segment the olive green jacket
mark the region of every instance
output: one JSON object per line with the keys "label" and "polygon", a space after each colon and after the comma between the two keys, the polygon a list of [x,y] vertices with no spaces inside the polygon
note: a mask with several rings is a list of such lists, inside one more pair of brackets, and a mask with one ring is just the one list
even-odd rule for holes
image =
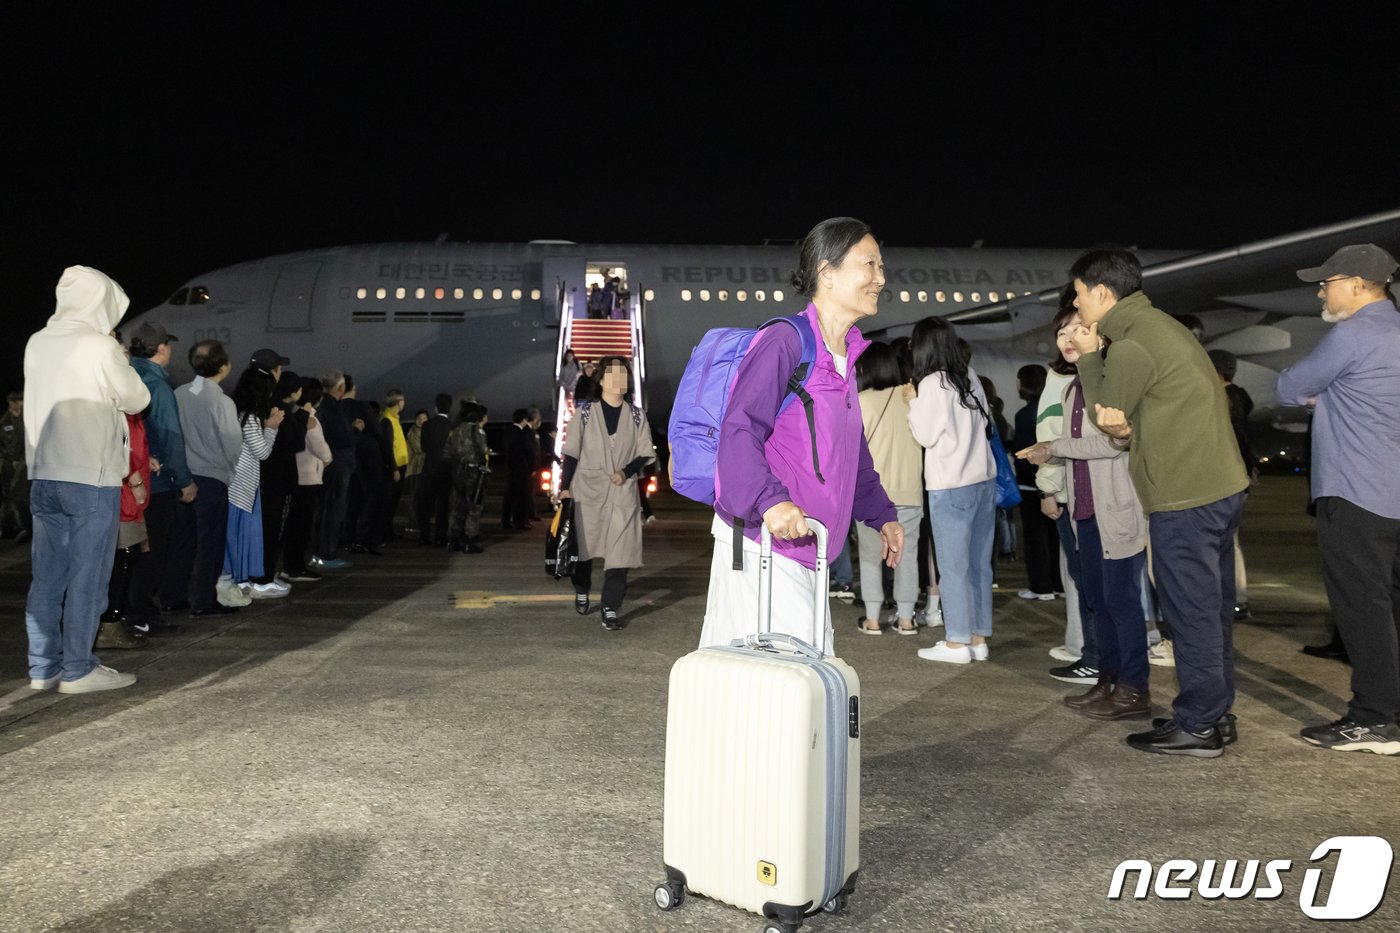
{"label": "olive green jacket", "polygon": [[1141,290],[1122,298],[1099,323],[1100,334],[1113,341],[1106,358],[1097,353],[1084,354],[1077,363],[1089,413],[1096,404],[1123,410],[1132,427],[1129,467],[1145,512],[1179,511],[1213,503],[1247,489],[1248,480],[1230,422],[1224,387],[1205,351],[1186,328],[1155,307]]}

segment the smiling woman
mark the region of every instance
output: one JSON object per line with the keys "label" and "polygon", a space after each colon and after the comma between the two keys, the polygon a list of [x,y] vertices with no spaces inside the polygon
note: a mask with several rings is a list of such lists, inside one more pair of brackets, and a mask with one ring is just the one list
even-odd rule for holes
{"label": "smiling woman", "polygon": [[[853,516],[881,533],[882,557],[893,567],[903,552],[903,529],[873,467],[854,398],[854,362],[869,344],[855,324],[877,313],[886,278],[881,250],[867,225],[853,218],[834,218],[818,224],[802,241],[793,286],[810,301],[803,313],[785,319],[791,326],[764,327],[740,364],[720,428],[713,534],[715,538],[708,603],[701,645],[723,645],[751,633],[758,603],[758,536],[761,522],[774,537],[772,604],[784,607],[772,620],[772,630],[804,639],[814,637],[809,627],[817,609],[815,548],[806,520],[809,515],[826,524],[832,542],[844,542]],[[826,623],[814,646],[830,655],[833,641],[823,593],[819,600]],[[793,385],[802,404],[782,405]],[[815,351],[802,363],[804,342],[815,343]]]}

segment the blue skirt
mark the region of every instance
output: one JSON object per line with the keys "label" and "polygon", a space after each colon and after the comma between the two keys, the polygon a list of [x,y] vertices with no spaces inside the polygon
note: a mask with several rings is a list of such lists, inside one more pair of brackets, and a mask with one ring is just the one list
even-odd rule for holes
{"label": "blue skirt", "polygon": [[230,575],[236,583],[248,582],[250,577],[261,577],[264,573],[264,560],[261,495],[260,490],[256,493],[252,511],[248,513],[230,502],[228,506],[228,516],[224,565],[224,573]]}

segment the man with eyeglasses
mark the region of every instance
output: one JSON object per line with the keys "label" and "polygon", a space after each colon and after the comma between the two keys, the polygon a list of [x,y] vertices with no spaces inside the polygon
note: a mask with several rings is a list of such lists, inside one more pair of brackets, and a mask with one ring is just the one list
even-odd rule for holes
{"label": "man with eyeglasses", "polygon": [[1353,665],[1352,698],[1345,716],[1330,724],[1303,728],[1300,737],[1316,746],[1334,750],[1400,755],[1400,525],[1400,315],[1388,290],[1397,269],[1396,259],[1380,247],[1368,244],[1342,247],[1321,266],[1297,271],[1300,280],[1318,283],[1324,321],[1336,325],[1307,357],[1278,376],[1277,395],[1281,404],[1314,406],[1311,493],[1316,505],[1324,579],[1333,616]]}

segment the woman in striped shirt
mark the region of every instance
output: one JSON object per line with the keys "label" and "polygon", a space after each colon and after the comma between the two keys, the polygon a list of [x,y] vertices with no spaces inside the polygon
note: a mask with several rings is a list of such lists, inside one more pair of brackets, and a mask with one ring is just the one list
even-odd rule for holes
{"label": "woman in striped shirt", "polygon": [[232,395],[236,408],[242,443],[232,482],[228,491],[229,499],[224,572],[250,598],[275,598],[287,596],[291,585],[275,580],[265,583],[250,584],[249,578],[262,575],[264,566],[260,484],[260,463],[270,455],[284,412],[273,404],[276,381],[269,373],[251,367],[242,374]]}

